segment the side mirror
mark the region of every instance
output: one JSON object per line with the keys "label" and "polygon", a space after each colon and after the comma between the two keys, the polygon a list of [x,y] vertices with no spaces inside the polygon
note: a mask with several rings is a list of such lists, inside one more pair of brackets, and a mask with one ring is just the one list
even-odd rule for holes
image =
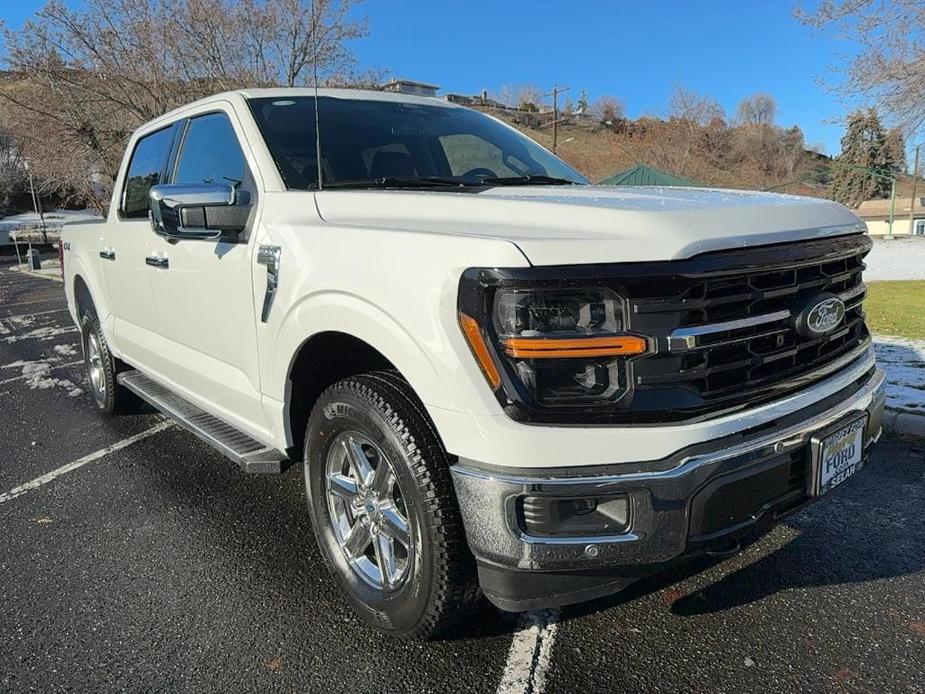
{"label": "side mirror", "polygon": [[251,210],[250,205],[244,200],[239,201],[237,192],[232,185],[221,183],[206,183],[202,184],[174,184],[154,185],[149,192],[149,203],[152,228],[157,233],[168,237],[182,239],[213,239],[229,233],[236,235],[243,231]]}

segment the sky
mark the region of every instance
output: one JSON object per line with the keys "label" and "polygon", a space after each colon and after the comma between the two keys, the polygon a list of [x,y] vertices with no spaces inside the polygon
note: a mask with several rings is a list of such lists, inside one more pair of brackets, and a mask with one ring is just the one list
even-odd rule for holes
{"label": "sky", "polygon": [[[501,0],[474,2],[438,0],[365,0],[354,13],[368,17],[370,35],[350,44],[360,69],[387,69],[389,74],[442,85],[441,93],[496,93],[504,86],[532,84],[548,90],[555,84],[569,86],[574,101],[583,88],[591,101],[602,95],[615,96],[625,105],[627,116],[666,115],[669,95],[679,85],[716,98],[730,116],[741,99],[757,92],[769,92],[778,102],[777,123],[783,126],[800,125],[808,144],[821,144],[827,154],[838,154],[843,128],[840,122],[849,107],[820,85],[820,80],[837,80],[833,67],[843,64],[854,47],[829,35],[820,35],[794,19],[795,0],[650,0],[642,3],[625,0],[585,0],[577,2],[546,0]],[[15,28],[45,3],[39,0],[0,0],[0,17]]]}

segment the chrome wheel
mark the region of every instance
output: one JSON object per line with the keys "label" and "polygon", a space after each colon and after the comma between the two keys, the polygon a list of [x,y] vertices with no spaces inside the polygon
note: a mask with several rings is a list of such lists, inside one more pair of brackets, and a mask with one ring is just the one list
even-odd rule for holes
{"label": "chrome wheel", "polygon": [[357,575],[374,588],[387,592],[400,588],[408,577],[413,562],[414,542],[406,506],[392,466],[380,448],[367,437],[354,430],[337,434],[332,442],[327,455],[325,474],[325,488],[327,504],[336,540],[348,563]]}
{"label": "chrome wheel", "polygon": [[104,368],[98,336],[95,331],[90,331],[87,338],[87,359],[90,382],[93,389],[100,399],[104,399],[106,394],[106,388]]}

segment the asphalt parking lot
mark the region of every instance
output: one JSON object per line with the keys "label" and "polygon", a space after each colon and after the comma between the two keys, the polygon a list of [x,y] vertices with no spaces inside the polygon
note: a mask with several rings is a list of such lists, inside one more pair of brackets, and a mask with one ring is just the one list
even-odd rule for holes
{"label": "asphalt parking lot", "polygon": [[208,447],[149,412],[117,419],[98,416],[85,387],[78,335],[66,311],[61,283],[10,272],[10,262],[0,260],[0,691],[145,691],[232,692],[244,691],[409,692],[780,692],[925,692],[925,442],[885,438],[870,465],[828,497],[795,516],[737,556],[722,562],[706,561],[639,583],[620,596],[554,612],[516,618],[486,607],[449,639],[430,643],[405,643],[369,630],[353,616],[327,576],[311,537],[298,469],[283,476],[247,476]]}

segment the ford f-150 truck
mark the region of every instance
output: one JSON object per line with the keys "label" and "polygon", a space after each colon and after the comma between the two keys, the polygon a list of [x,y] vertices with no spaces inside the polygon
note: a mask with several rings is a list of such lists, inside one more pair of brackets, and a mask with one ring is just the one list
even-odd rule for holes
{"label": "ford f-150 truck", "polygon": [[252,473],[278,473],[301,462],[314,535],[325,563],[355,609],[371,623],[399,635],[425,637],[446,628],[484,595],[502,610],[515,611],[573,603],[618,591],[640,577],[696,555],[731,553],[783,516],[831,490],[864,465],[881,432],[884,374],[876,367],[864,315],[863,259],[872,245],[861,221],[845,207],[826,201],[754,192],[692,188],[596,187],[555,156],[498,119],[434,98],[346,90],[254,89],[221,94],[165,114],[131,136],[106,221],[66,225],[62,252],[70,313],[81,331],[91,390],[99,410],[115,414],[145,400]]}

